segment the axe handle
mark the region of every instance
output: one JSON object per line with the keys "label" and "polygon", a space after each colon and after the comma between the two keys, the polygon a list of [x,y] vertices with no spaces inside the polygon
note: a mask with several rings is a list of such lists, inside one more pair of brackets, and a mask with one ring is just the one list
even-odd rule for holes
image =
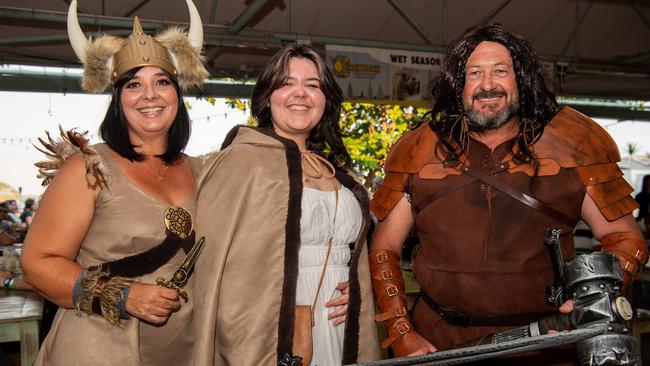
{"label": "axe handle", "polygon": [[480,345],[500,343],[517,339],[525,338],[547,334],[551,331],[559,331],[572,330],[577,328],[573,313],[569,314],[558,313],[541,319],[528,325],[503,332],[490,334],[464,343],[455,348],[471,347]]}
{"label": "axe handle", "polygon": [[544,245],[548,250],[554,274],[554,283],[548,286],[545,301],[549,306],[560,307],[566,299],[566,295],[564,289],[565,280],[564,269],[564,263],[561,250],[560,239],[561,230],[550,228],[547,229],[544,241]]}

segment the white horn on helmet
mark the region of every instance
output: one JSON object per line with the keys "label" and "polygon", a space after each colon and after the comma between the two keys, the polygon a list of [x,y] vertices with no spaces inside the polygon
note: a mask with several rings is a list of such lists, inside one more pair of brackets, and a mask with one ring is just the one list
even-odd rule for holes
{"label": "white horn on helmet", "polygon": [[192,47],[198,50],[201,50],[203,43],[203,28],[201,19],[198,11],[192,0],[186,0],[186,1],[190,15],[190,26],[188,32],[188,38]]}
{"label": "white horn on helmet", "polygon": [[72,47],[76,55],[82,63],[85,63],[86,57],[86,50],[88,41],[85,36],[79,24],[77,13],[77,0],[72,0],[69,7],[67,19],[67,30],[69,39]]}

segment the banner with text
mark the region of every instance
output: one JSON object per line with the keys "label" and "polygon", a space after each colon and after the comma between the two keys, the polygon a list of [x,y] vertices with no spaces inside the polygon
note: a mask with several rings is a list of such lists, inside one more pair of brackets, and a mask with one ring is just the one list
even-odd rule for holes
{"label": "banner with text", "polygon": [[346,99],[383,101],[388,102],[432,102],[431,90],[434,80],[438,73],[444,57],[444,53],[429,53],[333,45],[326,45],[326,60],[343,92]]}

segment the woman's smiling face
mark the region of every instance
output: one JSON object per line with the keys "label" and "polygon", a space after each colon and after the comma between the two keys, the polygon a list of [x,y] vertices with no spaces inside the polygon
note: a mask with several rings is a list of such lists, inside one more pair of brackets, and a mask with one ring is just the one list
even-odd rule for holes
{"label": "woman's smiling face", "polygon": [[122,88],[120,99],[123,112],[127,119],[130,134],[134,133],[139,136],[144,136],[168,132],[176,117],[178,110],[178,95],[171,79],[162,69],[155,67],[144,67],[136,73],[134,78],[127,81]]}
{"label": "woman's smiling face", "polygon": [[326,99],[321,89],[321,77],[315,64],[308,59],[294,57],[290,59],[287,76],[283,86],[273,91],[269,99],[272,120],[275,132],[281,136],[292,139],[298,138],[306,140],[310,132],[320,121],[324,112]]}

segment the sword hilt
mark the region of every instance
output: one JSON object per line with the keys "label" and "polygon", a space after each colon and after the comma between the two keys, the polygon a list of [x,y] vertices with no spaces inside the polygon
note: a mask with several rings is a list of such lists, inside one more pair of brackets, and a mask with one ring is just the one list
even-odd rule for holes
{"label": "sword hilt", "polygon": [[171,279],[167,280],[161,276],[156,279],[157,286],[158,285],[175,290],[187,303],[188,297],[186,291],[182,288],[185,284],[192,269],[205,244],[205,237],[201,237],[199,241],[192,247],[178,269],[173,274]]}
{"label": "sword hilt", "polygon": [[176,291],[182,299],[186,302],[188,302],[188,296],[185,290],[181,287],[173,280],[167,280],[162,277],[158,277],[156,280],[156,284],[160,286],[168,288]]}
{"label": "sword hilt", "polygon": [[184,268],[180,268],[176,270],[172,276],[172,281],[178,285],[179,286],[183,286],[185,283],[188,277],[188,273],[186,269]]}

